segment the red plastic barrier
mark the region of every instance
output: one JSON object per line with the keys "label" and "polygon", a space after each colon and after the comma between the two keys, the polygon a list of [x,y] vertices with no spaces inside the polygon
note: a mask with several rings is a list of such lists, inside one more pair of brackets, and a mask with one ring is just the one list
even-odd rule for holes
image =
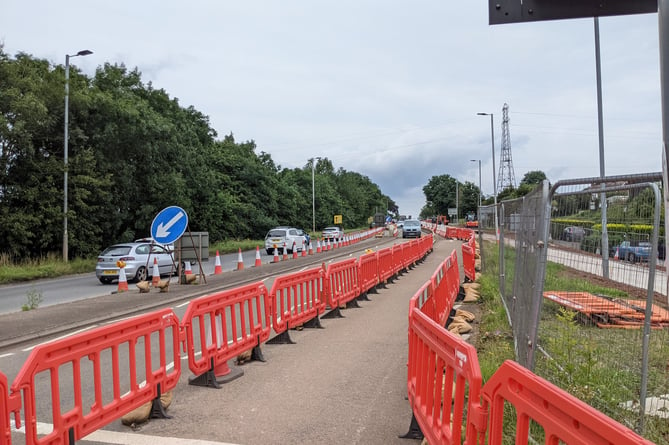
{"label": "red plastic barrier", "polygon": [[20,393],[9,395],[9,388],[6,376],[0,371],[0,443],[3,444],[11,445],[11,434],[10,413],[14,413],[15,422],[18,428],[21,424],[20,418],[21,400]]}
{"label": "red plastic barrier", "polygon": [[434,287],[432,281],[427,281],[414,295],[410,301],[410,305],[409,312],[411,313],[412,308],[416,308],[434,320],[436,315],[436,307],[434,295]]}
{"label": "red plastic barrier", "polygon": [[384,283],[394,275],[393,266],[393,254],[392,247],[388,247],[377,252],[378,263],[379,277],[379,282]]}
{"label": "red plastic barrier", "polygon": [[467,443],[472,444],[476,443],[477,432],[485,432],[487,416],[480,404],[481,375],[475,348],[444,329],[420,310],[412,310],[409,317],[409,354],[407,387],[409,399],[415,419],[428,442],[432,444],[460,444],[463,430],[466,431]]}
{"label": "red plastic barrier", "polygon": [[404,269],[404,261],[402,244],[396,244],[392,246],[393,270],[393,275],[397,275],[401,271]]}
{"label": "red plastic barrier", "polygon": [[435,316],[431,318],[442,326],[444,326],[452,309],[459,290],[459,273],[457,259],[457,255],[454,250],[450,256],[443,261],[433,275],[430,280],[434,289],[434,298]]}
{"label": "red plastic barrier", "polygon": [[205,386],[216,386],[212,372],[218,377],[223,376],[230,372],[227,361],[267,340],[270,336],[271,324],[270,298],[266,288],[262,282],[258,282],[197,298],[190,303],[180,325],[186,334],[184,348],[187,352],[189,368]]}
{"label": "red plastic barrier", "polygon": [[328,297],[327,302],[331,309],[337,309],[339,305],[347,303],[358,297],[361,293],[358,281],[358,266],[356,257],[336,263],[330,264],[327,269],[326,274],[326,284]]}
{"label": "red plastic barrier", "polygon": [[475,281],[476,276],[475,267],[475,252],[469,244],[470,243],[464,243],[461,248],[462,250],[462,259],[465,278],[472,282]]}
{"label": "red plastic barrier", "polygon": [[505,406],[515,408],[517,420],[515,427],[515,443],[519,445],[528,444],[528,437],[530,421],[543,427],[543,443],[567,443],[571,445],[651,445],[652,443],[593,408],[514,362],[506,361],[486,383],[483,389],[484,405],[490,410],[489,445],[502,445],[504,412]]}
{"label": "red plastic barrier", "polygon": [[325,311],[326,305],[324,296],[325,282],[325,273],[322,267],[317,267],[307,270],[279,277],[275,280],[270,291],[272,323],[274,331],[279,334],[315,318]]}
{"label": "red plastic barrier", "polygon": [[[32,352],[12,384],[12,393],[24,393],[26,444],[70,444],[69,437],[71,431],[75,440],[79,440],[136,408],[159,397],[160,393],[172,390],[178,382],[181,372],[181,363],[179,351],[179,321],[170,308],[125,320],[87,332],[37,346]],[[51,390],[51,408],[53,429],[48,435],[37,437],[36,381],[49,382]],[[61,412],[63,402],[60,392],[61,382],[73,385],[73,406],[65,412]],[[111,356],[111,369],[104,369],[112,378],[111,388],[105,392],[102,364],[109,365],[103,358]],[[121,395],[121,374],[128,371],[129,391]],[[173,357],[168,361],[166,339],[167,331],[171,331]],[[128,363],[122,366],[119,351],[121,347],[128,347]],[[91,367],[91,381],[82,380],[87,374],[81,371],[90,363]],[[152,347],[158,347],[159,363],[152,363]],[[144,369],[138,369],[137,357],[144,352]],[[84,397],[94,398],[94,403],[84,406]],[[146,381],[145,385],[138,381],[142,371]],[[153,335],[158,335],[158,344],[152,344]],[[92,392],[87,389],[90,384],[93,388]],[[137,351],[137,345],[142,345],[141,349]],[[72,374],[61,378],[64,373]]]}
{"label": "red plastic barrier", "polygon": [[378,254],[375,252],[362,255],[359,259],[359,278],[360,292],[365,293],[374,287],[379,284],[379,267]]}

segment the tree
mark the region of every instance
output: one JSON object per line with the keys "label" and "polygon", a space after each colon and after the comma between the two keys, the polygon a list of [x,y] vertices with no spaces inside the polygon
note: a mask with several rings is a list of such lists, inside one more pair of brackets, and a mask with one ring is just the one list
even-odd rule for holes
{"label": "tree", "polygon": [[533,171],[530,171],[526,173],[520,183],[520,185],[535,185],[539,184],[544,180],[548,179],[547,178],[544,172],[537,170]]}

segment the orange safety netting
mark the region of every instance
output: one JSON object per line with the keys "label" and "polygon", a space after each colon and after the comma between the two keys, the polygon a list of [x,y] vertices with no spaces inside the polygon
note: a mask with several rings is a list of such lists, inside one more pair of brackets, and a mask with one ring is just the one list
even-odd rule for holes
{"label": "orange safety netting", "polygon": [[[642,327],[644,322],[646,302],[642,300],[631,300],[600,295],[595,295],[585,292],[548,291],[544,293],[544,297],[567,308],[577,311],[583,314],[600,328],[627,328],[634,329]],[[658,328],[669,326],[669,311],[653,304],[651,315],[651,327]]]}

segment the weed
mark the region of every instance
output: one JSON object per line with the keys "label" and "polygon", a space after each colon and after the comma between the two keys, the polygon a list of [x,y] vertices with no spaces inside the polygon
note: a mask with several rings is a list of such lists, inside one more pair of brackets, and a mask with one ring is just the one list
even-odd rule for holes
{"label": "weed", "polygon": [[43,300],[43,295],[42,291],[31,288],[27,293],[26,297],[27,303],[22,306],[22,311],[27,311],[35,309],[40,305]]}

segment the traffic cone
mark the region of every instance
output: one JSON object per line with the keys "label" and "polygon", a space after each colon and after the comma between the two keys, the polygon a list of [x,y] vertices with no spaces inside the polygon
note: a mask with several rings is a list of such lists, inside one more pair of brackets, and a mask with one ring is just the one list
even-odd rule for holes
{"label": "traffic cone", "polygon": [[303,257],[307,256],[307,247],[306,242],[303,241],[302,245],[302,249],[301,256]]}
{"label": "traffic cone", "polygon": [[160,281],[160,274],[157,261],[157,258],[154,258],[154,261],[152,271],[152,286],[156,286]]}
{"label": "traffic cone", "polygon": [[261,263],[261,258],[259,250],[259,246],[257,246],[254,266],[257,267],[261,266],[262,262]]}
{"label": "traffic cone", "polygon": [[279,262],[278,249],[276,246],[274,249],[273,263],[277,263]]}
{"label": "traffic cone", "polygon": [[298,255],[296,247],[296,243],[294,242],[293,241],[292,252],[292,258],[294,259],[298,258]]}
{"label": "traffic cone", "polygon": [[215,267],[214,274],[221,274],[223,273],[220,259],[219,252],[217,249],[215,263]]}
{"label": "traffic cone", "polygon": [[118,287],[117,292],[119,293],[123,292],[128,291],[128,285],[124,267],[121,267],[119,270]]}
{"label": "traffic cone", "polygon": [[620,248],[616,247],[615,255],[614,256],[614,260],[618,261],[619,259],[619,249]]}
{"label": "traffic cone", "polygon": [[313,245],[311,241],[309,243],[309,249],[308,253],[309,255],[313,255],[314,253],[313,249]]}
{"label": "traffic cone", "polygon": [[185,261],[185,269],[184,274],[187,275],[191,275],[192,273],[192,271],[190,261]]}
{"label": "traffic cone", "polygon": [[317,240],[317,246],[316,253],[321,253],[322,249],[321,248],[320,240]]}
{"label": "traffic cone", "polygon": [[238,253],[237,270],[243,270],[244,266],[243,259],[242,255],[241,248],[239,248]]}
{"label": "traffic cone", "polygon": [[287,260],[288,259],[288,255],[286,243],[284,240],[283,247],[283,260]]}

